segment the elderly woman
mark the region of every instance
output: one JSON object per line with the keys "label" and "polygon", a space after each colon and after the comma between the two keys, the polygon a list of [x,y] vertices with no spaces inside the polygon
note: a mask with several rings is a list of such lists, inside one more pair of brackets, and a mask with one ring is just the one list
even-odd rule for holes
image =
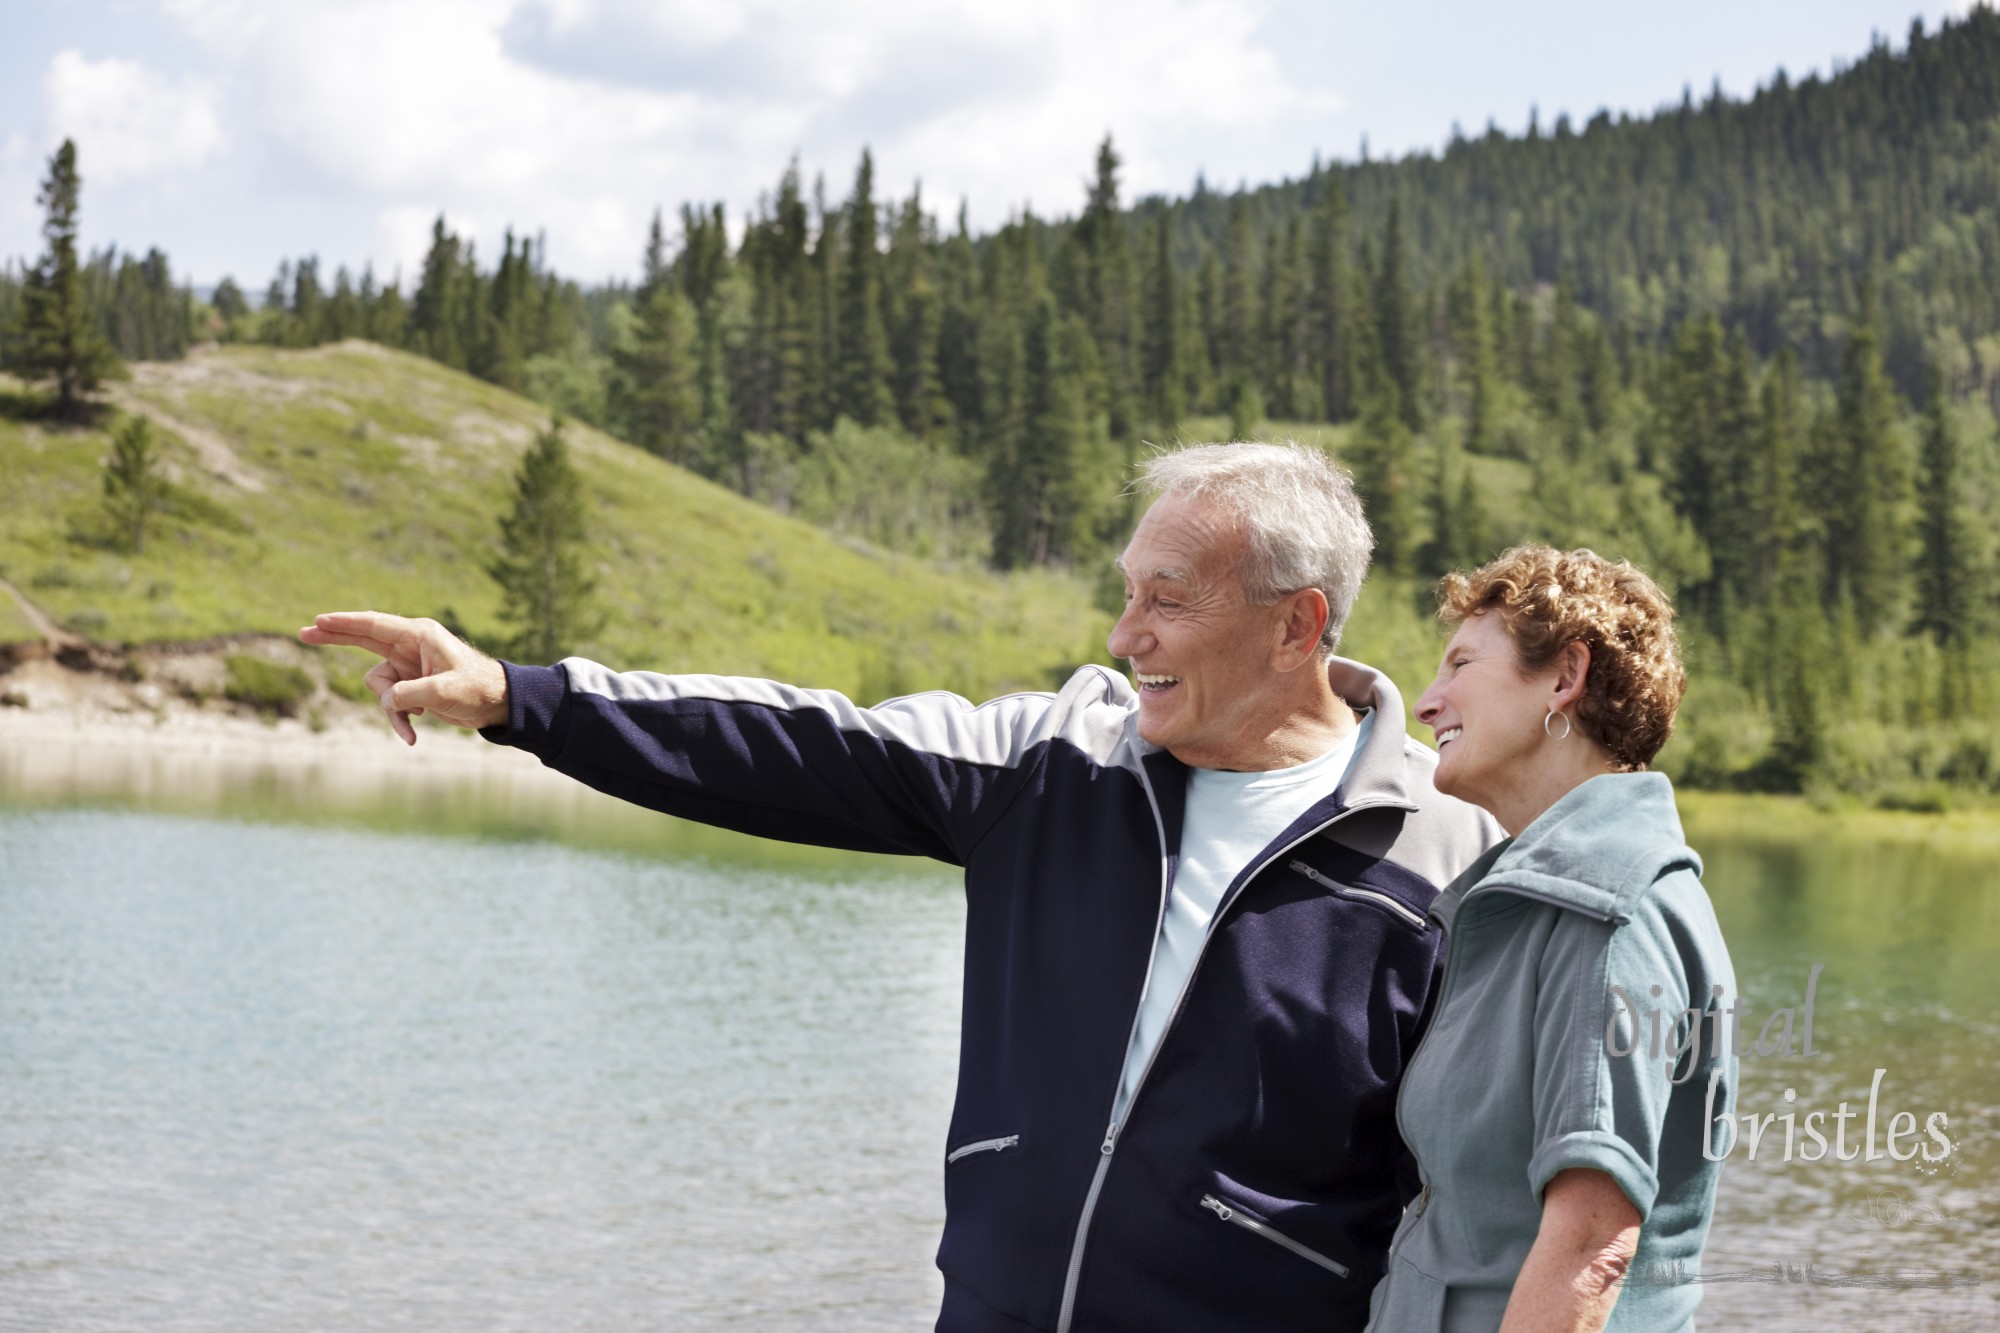
{"label": "elderly woman", "polygon": [[1370,1330],[1644,1330],[1655,1333],[1691,1328],[1700,1287],[1680,1279],[1697,1271],[1722,1163],[1708,1158],[1709,1118],[1733,1107],[1734,1064],[1715,1047],[1736,982],[1666,777],[1644,770],[1668,737],[1684,682],[1668,599],[1640,570],[1587,552],[1522,546],[1469,575],[1449,575],[1440,586],[1440,619],[1457,628],[1415,713],[1437,737],[1437,789],[1488,809],[1510,835],[1441,893],[1430,910],[1448,930],[1448,956],[1432,1022],[1401,1087],[1398,1123],[1420,1166],[1424,1186],[1397,1230],[1387,1276],[1374,1293]]}

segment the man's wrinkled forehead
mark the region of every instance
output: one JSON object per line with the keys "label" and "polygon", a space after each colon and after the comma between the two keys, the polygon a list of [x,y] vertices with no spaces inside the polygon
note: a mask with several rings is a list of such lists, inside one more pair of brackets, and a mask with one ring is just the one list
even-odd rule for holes
{"label": "man's wrinkled forehead", "polygon": [[1237,516],[1212,504],[1169,495],[1156,502],[1141,519],[1126,549],[1113,564],[1131,582],[1159,582],[1188,585],[1225,576],[1239,562],[1245,540]]}

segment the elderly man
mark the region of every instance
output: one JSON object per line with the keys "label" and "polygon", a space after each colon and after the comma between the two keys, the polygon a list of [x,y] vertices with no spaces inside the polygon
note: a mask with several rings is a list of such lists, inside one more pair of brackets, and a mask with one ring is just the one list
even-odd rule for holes
{"label": "elderly man", "polygon": [[938,1328],[953,1332],[1361,1329],[1402,1202],[1413,1190],[1395,1121],[1395,1094],[1428,1008],[1442,934],[1425,913],[1434,894],[1499,836],[1489,818],[1432,790],[1433,754],[1405,736],[1403,702],[1387,678],[1332,651],[1365,572],[1372,539],[1348,478],[1316,451],[1289,444],[1195,447],[1152,459],[1144,480],[1156,497],[1120,559],[1128,602],[1108,641],[1133,678],[1086,666],[1057,693],[1008,696],[979,706],[936,692],[862,708],[837,694],[748,679],[613,672],[581,658],[537,668],[493,662],[427,622],[359,612],[320,616],[306,642],[365,646],[384,656],[369,679],[408,742],[408,712],[429,711],[631,802],[762,836],[937,858],[965,868],[967,923],[958,1092],[943,1159],[948,1217],[937,1260],[946,1282]]}

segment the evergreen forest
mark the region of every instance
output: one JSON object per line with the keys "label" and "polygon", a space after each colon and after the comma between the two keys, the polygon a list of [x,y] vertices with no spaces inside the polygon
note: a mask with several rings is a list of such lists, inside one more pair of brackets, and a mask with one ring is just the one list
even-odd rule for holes
{"label": "evergreen forest", "polygon": [[[789,163],[747,217],[694,201],[654,215],[635,284],[587,287],[550,270],[545,238],[508,235],[494,257],[438,219],[420,272],[390,277],[297,257],[254,294],[228,279],[198,302],[159,252],[72,257],[70,277],[97,333],[125,359],[175,358],[203,339],[301,348],[355,337],[409,350],[523,395],[768,505],[909,556],[1009,570],[1050,566],[1097,579],[1107,608],[1120,591],[1104,574],[1133,517],[1123,477],[1147,446],[1228,438],[1296,438],[1329,448],[1356,474],[1378,536],[1377,573],[1365,595],[1400,609],[1359,652],[1391,670],[1413,698],[1435,663],[1436,637],[1423,621],[1434,576],[1529,539],[1629,556],[1670,588],[1680,606],[1693,685],[1663,767],[1693,786],[1852,795],[1922,809],[2000,790],[2000,532],[2000,14],[1983,7],[1928,32],[1920,22],[1826,78],[1773,78],[1747,99],[1692,92],[1657,113],[1453,136],[1443,150],[1391,160],[1321,161],[1279,183],[1127,199],[1115,142],[1101,144],[1074,215],[1017,214],[991,233],[877,179],[869,154],[836,183]],[[27,375],[28,330],[55,259],[0,272],[0,353]]]}

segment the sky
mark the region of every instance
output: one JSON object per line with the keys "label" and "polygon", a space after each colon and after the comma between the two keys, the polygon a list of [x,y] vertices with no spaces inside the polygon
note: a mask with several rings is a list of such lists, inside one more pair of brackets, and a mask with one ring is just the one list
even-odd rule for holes
{"label": "sky", "polygon": [[227,274],[260,291],[281,258],[302,255],[411,280],[440,212],[492,263],[505,230],[545,235],[552,268],[588,283],[636,275],[653,210],[719,200],[738,224],[796,157],[807,181],[824,172],[830,199],[845,199],[863,146],[873,151],[878,197],[906,198],[914,187],[947,223],[963,204],[977,232],[1023,210],[1064,217],[1079,209],[1098,143],[1109,133],[1123,159],[1123,195],[1186,194],[1199,174],[1218,189],[1302,176],[1314,161],[1439,150],[1454,129],[1522,131],[1533,108],[1546,128],[1565,112],[1579,125],[1600,109],[1642,115],[1715,85],[1742,98],[1782,68],[1794,79],[1854,62],[1879,37],[1901,47],[1914,18],[1932,30],[1972,0],[1416,0],[1394,5],[1339,0],[405,0],[15,0],[0,49],[0,259],[28,260],[42,251],[37,193],[49,156],[66,136],[78,142],[85,246],[165,250],[178,277],[206,287]]}

